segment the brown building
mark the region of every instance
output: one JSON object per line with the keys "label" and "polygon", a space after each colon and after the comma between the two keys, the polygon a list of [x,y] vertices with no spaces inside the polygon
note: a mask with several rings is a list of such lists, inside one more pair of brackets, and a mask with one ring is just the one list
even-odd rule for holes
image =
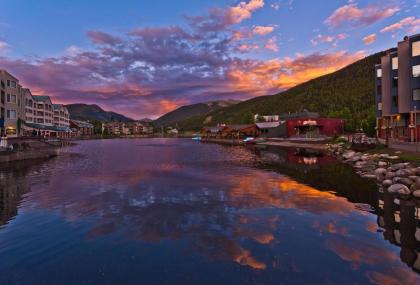
{"label": "brown building", "polygon": [[72,131],[72,135],[75,136],[80,137],[89,136],[93,136],[94,134],[94,127],[91,123],[82,121],[74,120],[70,120],[70,127]]}
{"label": "brown building", "polygon": [[420,34],[405,37],[400,43],[399,41],[397,48],[391,49],[381,59],[381,63],[375,65],[376,101],[377,123],[377,137],[384,139],[388,138],[396,140],[413,142],[420,140],[420,120],[417,115],[420,109]]}

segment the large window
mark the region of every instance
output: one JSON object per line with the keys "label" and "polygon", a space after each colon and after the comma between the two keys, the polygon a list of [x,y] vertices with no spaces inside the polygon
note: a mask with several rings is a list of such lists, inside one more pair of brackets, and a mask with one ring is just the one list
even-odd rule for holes
{"label": "large window", "polygon": [[413,77],[420,77],[420,65],[417,65],[412,67],[412,71]]}
{"label": "large window", "polygon": [[413,89],[413,100],[418,101],[420,101],[420,88],[416,89]]}
{"label": "large window", "polygon": [[398,87],[398,77],[393,77],[392,81],[392,85],[394,88]]}
{"label": "large window", "polygon": [[392,68],[393,70],[397,70],[398,68],[398,57],[393,57],[392,60]]}
{"label": "large window", "polygon": [[380,78],[382,77],[382,69],[377,69],[376,74],[377,72],[377,77]]}
{"label": "large window", "polygon": [[7,110],[7,118],[10,119],[15,119],[17,118],[16,113],[16,111],[14,110]]}
{"label": "large window", "polygon": [[420,41],[415,41],[417,42],[413,42],[412,45],[412,54],[413,58],[415,56],[419,56],[420,54]]}
{"label": "large window", "polygon": [[380,101],[378,104],[378,111],[382,111],[382,104]]}
{"label": "large window", "polygon": [[392,102],[393,106],[398,107],[398,97],[396,96],[392,96]]}
{"label": "large window", "polygon": [[12,103],[16,104],[17,100],[17,99],[16,95],[7,94],[7,101],[8,103]]}

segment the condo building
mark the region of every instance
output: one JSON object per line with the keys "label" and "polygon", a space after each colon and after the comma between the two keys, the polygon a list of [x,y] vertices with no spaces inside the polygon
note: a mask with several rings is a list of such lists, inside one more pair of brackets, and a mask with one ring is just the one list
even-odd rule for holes
{"label": "condo building", "polygon": [[23,121],[22,119],[25,115],[24,96],[22,91],[22,87],[19,83],[19,80],[13,76],[5,70],[0,70],[0,131],[2,136],[16,137],[22,134],[22,125]]}
{"label": "condo building", "polygon": [[420,119],[418,115],[420,108],[420,34],[408,36],[398,43],[397,47],[388,51],[381,59],[380,64],[375,65],[375,94],[377,122],[376,128],[378,137],[384,139],[390,139],[414,142],[420,140]]}

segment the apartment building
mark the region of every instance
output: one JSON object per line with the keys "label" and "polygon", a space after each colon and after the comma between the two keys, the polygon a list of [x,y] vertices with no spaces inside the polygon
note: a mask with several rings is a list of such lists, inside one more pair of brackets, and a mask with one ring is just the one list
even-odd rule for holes
{"label": "apartment building", "polygon": [[110,135],[122,136],[127,135],[148,135],[153,134],[153,128],[150,124],[138,121],[134,121],[136,122],[130,122],[126,123],[122,122],[111,122],[104,125],[105,132]]}
{"label": "apartment building", "polygon": [[388,51],[381,59],[380,64],[375,65],[375,83],[377,122],[377,136],[384,139],[390,139],[413,142],[420,140],[420,119],[418,115],[420,108],[420,34],[408,36],[398,43],[397,47]]}
{"label": "apartment building", "polygon": [[16,137],[22,134],[22,127],[23,119],[25,115],[24,97],[22,87],[19,83],[19,80],[5,70],[0,70],[0,128],[1,136]]}

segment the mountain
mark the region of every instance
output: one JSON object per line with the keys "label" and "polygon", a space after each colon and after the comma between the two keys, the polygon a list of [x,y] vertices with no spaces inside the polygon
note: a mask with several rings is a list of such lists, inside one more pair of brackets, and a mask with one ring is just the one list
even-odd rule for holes
{"label": "mountain", "polygon": [[202,115],[191,117],[178,123],[180,127],[186,130],[198,130],[204,125],[215,125],[219,123],[251,123],[253,114],[267,115],[274,114],[281,114],[300,111],[304,109],[314,112],[319,112],[322,116],[346,119],[346,127],[349,132],[362,127],[367,133],[373,133],[375,124],[375,96],[374,65],[380,62],[380,58],[385,52],[380,52],[361,59],[335,72],[298,85],[283,92],[274,95],[258,97]]}
{"label": "mountain", "polygon": [[157,127],[168,126],[173,126],[180,122],[191,118],[197,116],[204,116],[212,112],[234,105],[240,102],[235,100],[222,100],[218,101],[213,101],[204,103],[200,103],[184,106],[181,107],[162,116],[154,121],[154,125]]}
{"label": "mountain", "polygon": [[120,114],[113,112],[108,111],[104,111],[102,108],[97,105],[77,104],[66,105],[69,111],[71,119],[87,121],[99,121],[103,122],[118,121],[126,122],[133,121],[132,119]]}

